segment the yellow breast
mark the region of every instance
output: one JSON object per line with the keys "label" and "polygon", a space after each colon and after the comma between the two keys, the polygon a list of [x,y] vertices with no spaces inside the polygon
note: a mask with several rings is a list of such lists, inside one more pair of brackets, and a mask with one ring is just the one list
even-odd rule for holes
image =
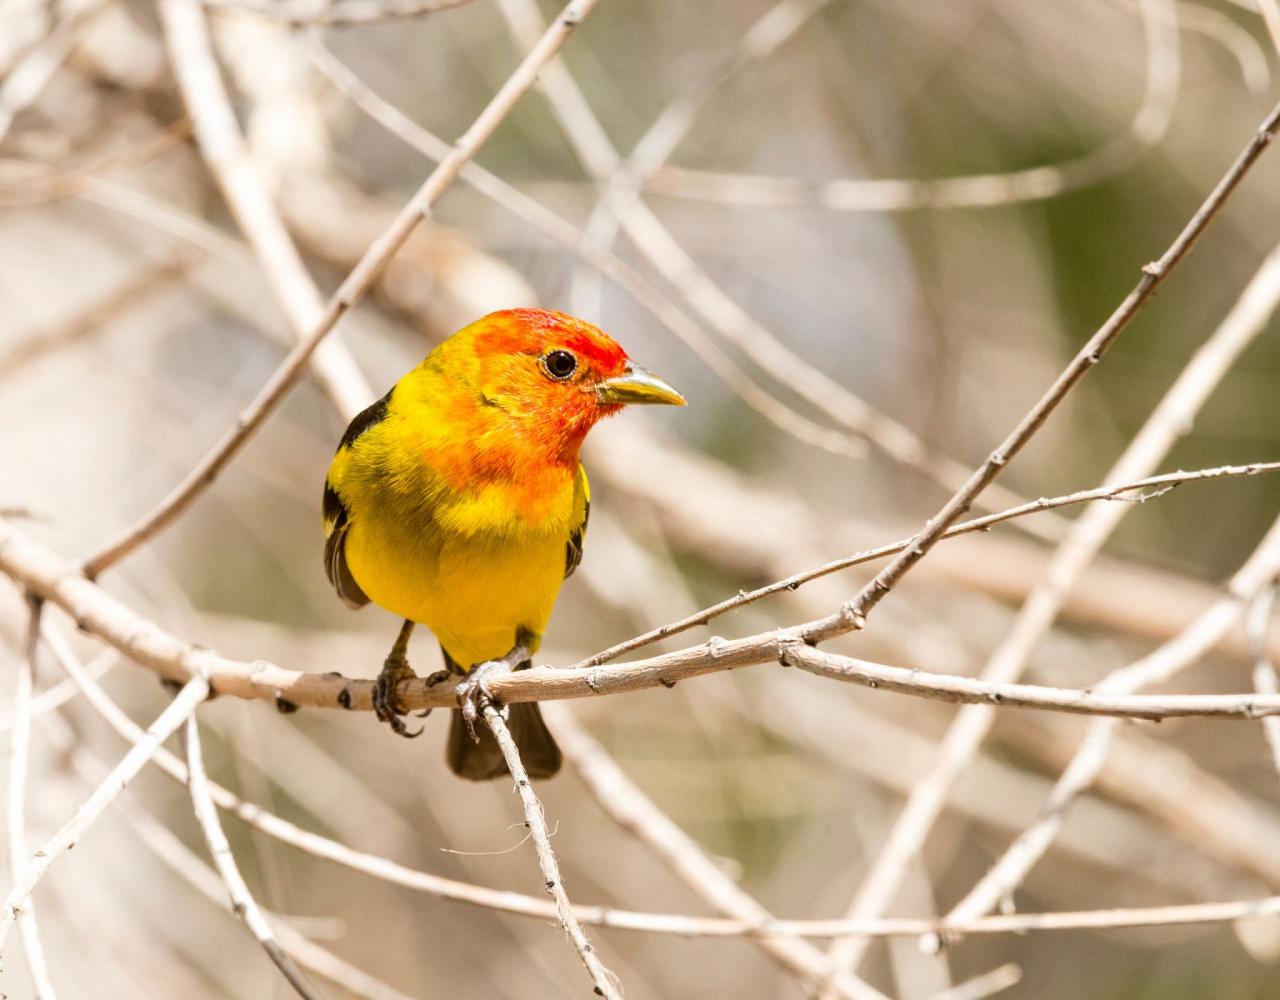
{"label": "yellow breast", "polygon": [[427,625],[454,659],[464,667],[505,655],[513,647],[517,630],[525,630],[537,639],[545,630],[564,576],[567,531],[526,531],[504,535],[420,529],[413,524],[376,516],[355,521],[347,543],[347,557],[355,578],[374,602],[398,615]]}

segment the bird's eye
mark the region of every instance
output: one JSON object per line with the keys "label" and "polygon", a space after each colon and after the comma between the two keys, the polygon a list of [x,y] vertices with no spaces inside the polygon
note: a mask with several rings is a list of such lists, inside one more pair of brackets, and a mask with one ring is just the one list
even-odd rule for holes
{"label": "bird's eye", "polygon": [[540,358],[543,369],[551,378],[560,381],[570,378],[577,370],[578,362],[574,354],[566,350],[554,350]]}

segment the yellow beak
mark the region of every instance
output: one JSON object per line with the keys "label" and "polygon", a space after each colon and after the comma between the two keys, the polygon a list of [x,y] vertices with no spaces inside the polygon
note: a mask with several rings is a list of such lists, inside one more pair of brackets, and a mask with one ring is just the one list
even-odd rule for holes
{"label": "yellow beak", "polygon": [[634,364],[630,364],[622,375],[603,381],[596,386],[596,394],[600,401],[607,404],[657,404],[686,405],[686,400],[677,390],[653,373]]}

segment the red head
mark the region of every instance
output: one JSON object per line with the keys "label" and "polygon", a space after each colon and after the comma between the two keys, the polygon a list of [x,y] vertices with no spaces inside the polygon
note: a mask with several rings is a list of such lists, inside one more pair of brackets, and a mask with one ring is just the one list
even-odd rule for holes
{"label": "red head", "polygon": [[482,421],[496,434],[509,433],[534,450],[542,461],[576,462],[577,451],[592,425],[629,403],[684,405],[685,399],[667,383],[631,362],[624,350],[598,327],[566,314],[528,308],[497,311],[462,329],[442,343],[424,360],[424,367],[446,376],[461,393],[459,406],[478,406]]}

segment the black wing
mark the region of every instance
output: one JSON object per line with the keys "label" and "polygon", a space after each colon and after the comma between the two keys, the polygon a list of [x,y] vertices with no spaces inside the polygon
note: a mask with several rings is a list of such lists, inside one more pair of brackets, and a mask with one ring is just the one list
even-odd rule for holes
{"label": "black wing", "polygon": [[351,421],[340,442],[325,483],[322,512],[326,538],[324,552],[324,560],[326,575],[342,600],[350,607],[359,608],[369,603],[370,599],[359,585],[350,570],[345,553],[345,539],[350,527],[350,513],[334,484],[341,481],[343,470],[350,459],[352,446],[363,433],[386,419],[394,386],[386,395],[361,412]]}
{"label": "black wing", "polygon": [[323,510],[326,533],[324,556],[326,575],[344,603],[353,608],[358,608],[368,604],[370,600],[356,581],[348,565],[345,552],[345,538],[350,526],[348,511],[336,491],[326,482],[323,500]]}
{"label": "black wing", "polygon": [[582,518],[568,534],[568,541],[564,546],[564,580],[569,578],[582,560],[582,539],[586,539],[586,525],[591,515],[591,485],[586,477],[586,470],[580,465],[577,469],[577,478],[573,484],[573,506],[582,503]]}

